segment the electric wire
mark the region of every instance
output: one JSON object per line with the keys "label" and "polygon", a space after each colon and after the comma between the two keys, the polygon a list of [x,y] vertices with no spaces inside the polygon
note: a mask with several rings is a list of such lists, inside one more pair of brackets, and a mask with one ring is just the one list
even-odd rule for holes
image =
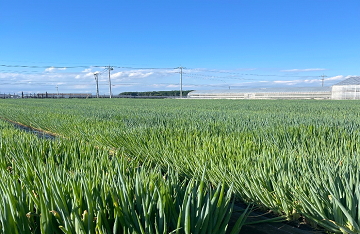
{"label": "electric wire", "polygon": [[301,78],[302,77],[306,77],[311,78],[318,77],[320,76],[312,75],[282,75],[268,74],[264,74],[248,73],[232,72],[220,70],[210,69],[199,69],[195,68],[191,69],[191,68],[188,70],[192,70],[206,72],[220,73],[224,73],[236,75],[245,76],[259,76],[280,77],[284,77],[282,78],[291,77],[297,77]]}
{"label": "electric wire", "polygon": [[[166,70],[164,74],[182,74],[186,78],[191,78],[207,80],[211,80],[223,82],[222,84],[187,84],[183,86],[196,87],[220,87],[227,86],[236,87],[236,85],[227,83],[229,80],[262,82],[263,81],[255,78],[257,77],[302,78],[295,81],[304,81],[309,80],[303,78],[317,78],[320,76],[281,75],[238,72],[223,70],[196,68],[174,67],[156,67],[116,66],[105,65],[107,66],[93,65],[53,66],[47,65],[31,65],[9,64],[0,64],[0,75],[8,74],[12,78],[1,83],[1,80],[7,77],[0,77],[0,85],[21,86],[19,85],[34,86],[51,86],[60,85],[64,87],[83,86],[93,86],[96,82],[93,80],[87,83],[82,82],[86,78],[81,76],[81,79],[69,80],[63,80],[43,82],[35,81],[16,81],[14,77],[18,74],[29,75],[33,76],[38,74],[43,79],[44,76],[48,76],[54,79],[52,75],[56,76],[56,74],[78,75],[84,72],[95,73],[90,70],[93,68],[102,68],[102,70],[96,72],[100,77],[107,72],[110,67],[117,70],[117,69],[136,70],[135,72],[139,72],[139,70]],[[139,85],[143,86],[166,85],[181,85],[177,83],[151,83],[133,83],[129,82],[119,83],[119,81],[115,81],[111,86],[124,86]],[[81,72],[73,71],[68,71],[71,69],[79,69],[77,68],[87,69],[91,69],[88,71],[85,70]],[[126,72],[133,72],[131,71],[120,71],[124,73],[124,78],[132,78],[130,74],[126,74]],[[100,82],[106,82],[106,80],[98,78]],[[99,83],[101,87],[109,84]],[[217,73],[218,75],[205,74],[207,73]],[[39,69],[45,69],[45,71],[39,71]],[[219,74],[229,74],[228,76]]]}

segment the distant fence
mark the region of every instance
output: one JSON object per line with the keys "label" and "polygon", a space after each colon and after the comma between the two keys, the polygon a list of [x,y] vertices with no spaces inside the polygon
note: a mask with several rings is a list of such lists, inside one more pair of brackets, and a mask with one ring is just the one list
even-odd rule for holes
{"label": "distant fence", "polygon": [[[0,94],[0,99],[6,99],[11,98],[15,99],[20,98],[36,98],[43,99],[48,98],[52,99],[59,98],[97,98],[97,96],[89,93],[35,93],[31,94],[23,94],[19,95],[13,94]],[[145,99],[172,99],[181,98],[178,96],[142,96],[122,95],[112,95],[112,98],[124,98]],[[110,96],[108,95],[99,95],[99,98],[110,98]],[[183,98],[187,98],[187,96],[183,96]]]}
{"label": "distant fence", "polygon": [[0,94],[0,99],[16,98],[21,98],[21,96],[14,94]]}

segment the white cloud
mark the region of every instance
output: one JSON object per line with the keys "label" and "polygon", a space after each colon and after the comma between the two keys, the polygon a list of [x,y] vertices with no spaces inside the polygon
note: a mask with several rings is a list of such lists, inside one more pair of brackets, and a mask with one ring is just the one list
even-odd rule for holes
{"label": "white cloud", "polygon": [[151,72],[144,72],[146,73],[140,72],[132,72],[127,76],[137,78],[144,78],[149,76],[155,73]]}
{"label": "white cloud", "polygon": [[281,72],[303,72],[318,71],[323,71],[328,69],[320,68],[309,68],[307,69],[295,69],[285,70],[281,70]]}
{"label": "white cloud", "polygon": [[81,72],[86,73],[91,72],[92,68],[88,68],[86,69],[85,69]]}
{"label": "white cloud", "polygon": [[62,68],[48,67],[50,68],[46,68],[45,71],[46,72],[52,72],[56,70],[66,70],[66,67]]}
{"label": "white cloud", "polygon": [[87,89],[92,85],[74,85],[73,88],[76,89]]}
{"label": "white cloud", "polygon": [[335,76],[324,79],[326,81],[335,81],[347,79],[348,78],[352,76],[348,76],[344,77],[343,75],[337,75],[339,76]]}
{"label": "white cloud", "polygon": [[[184,69],[184,72],[192,72],[190,73],[199,72],[204,72],[221,73],[236,73],[244,71],[253,71],[258,69],[256,68],[239,68],[230,70],[228,69],[215,69],[201,68],[198,68],[194,69]],[[175,71],[178,72],[178,70]]]}
{"label": "white cloud", "polygon": [[[173,90],[173,88],[177,89],[181,86],[178,84],[153,84],[149,86],[151,87],[158,88],[162,88],[164,89],[168,88],[172,88]],[[185,85],[182,86],[185,87]]]}
{"label": "white cloud", "polygon": [[21,76],[21,74],[17,73],[0,73],[0,78],[9,79],[16,79],[16,78]]}
{"label": "white cloud", "polygon": [[300,82],[293,80],[295,81],[273,81],[273,83],[278,84],[293,85],[295,85],[299,83]]}
{"label": "white cloud", "polygon": [[293,81],[273,81],[273,83],[280,83],[280,84],[292,82]]}
{"label": "white cloud", "polygon": [[115,73],[111,74],[111,78],[114,79],[118,79],[118,81],[123,80],[141,79],[151,77],[163,77],[174,74],[177,71],[171,70],[154,70],[148,69],[146,70],[138,70],[122,71]]}
{"label": "white cloud", "polygon": [[[179,85],[162,84],[159,82],[163,82],[163,78],[167,78],[174,79],[171,76],[175,75],[176,70],[170,69],[132,69],[134,70],[113,71],[111,74],[111,80],[113,88],[113,93],[119,93],[125,91],[129,91],[136,90],[134,91],[149,90],[162,90],[173,89],[173,88],[177,89]],[[58,81],[59,80],[64,80],[67,84],[62,85],[62,89],[67,89],[78,90],[78,92],[83,92],[94,87],[94,93],[95,91],[95,86],[94,71],[92,72],[88,69],[74,73],[44,73],[44,75],[49,76],[48,80]],[[104,93],[108,93],[108,72],[99,72],[99,84],[100,92]],[[55,78],[55,76],[59,76],[59,78]]]}
{"label": "white cloud", "polygon": [[49,67],[51,68],[47,68],[46,67],[45,72],[51,72],[56,69],[53,67]]}
{"label": "white cloud", "polygon": [[[82,69],[61,72],[67,68],[49,67],[46,71],[34,73],[15,72],[9,73],[4,73],[0,72],[0,92],[19,92],[27,90],[32,93],[36,91],[46,92],[56,92],[56,85],[63,92],[78,92],[80,93],[89,91],[93,93],[96,93],[96,83],[94,77],[95,69],[101,69],[96,67]],[[322,77],[312,76],[289,76],[283,75],[273,79],[270,77],[261,77],[261,79],[243,79],[245,80],[234,79],[233,74],[227,75],[235,70],[216,70],[217,72],[226,74],[216,74],[212,71],[204,69],[184,69],[184,73],[188,72],[194,76],[183,77],[183,89],[208,89],[209,87],[218,88],[239,88],[270,87],[293,86],[303,87],[306,86],[314,86],[321,87]],[[111,78],[114,95],[126,91],[172,90],[179,90],[179,69],[116,69],[111,72]],[[101,94],[108,93],[108,72],[104,71],[99,74],[99,88]],[[329,86],[347,78],[351,76],[337,75],[338,76],[325,77],[325,81],[324,85]],[[304,69],[282,70],[296,72],[294,71],[326,70],[321,68],[312,68],[310,69]],[[209,81],[211,76],[220,78],[224,76],[224,81],[217,79],[212,79],[216,81]]]}
{"label": "white cloud", "polygon": [[[275,84],[296,85],[300,85],[315,84],[320,84],[322,83],[322,79],[319,77],[318,79],[314,79],[296,80],[276,80],[271,82]],[[327,86],[332,85],[338,81],[340,81],[348,78],[353,76],[349,76],[337,75],[339,76],[335,76],[324,79],[325,83]],[[329,82],[326,82],[327,81]]]}
{"label": "white cloud", "polygon": [[83,76],[85,77],[94,77],[94,73],[90,72],[88,72],[88,73]]}

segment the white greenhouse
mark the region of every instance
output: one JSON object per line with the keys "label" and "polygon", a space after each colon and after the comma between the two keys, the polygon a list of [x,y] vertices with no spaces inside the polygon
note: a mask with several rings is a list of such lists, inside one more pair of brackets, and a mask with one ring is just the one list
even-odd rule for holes
{"label": "white greenhouse", "polygon": [[294,87],[289,87],[287,88],[270,88],[248,89],[234,89],[212,90],[199,90],[188,93],[187,97],[195,99],[195,98],[202,99],[331,99],[331,87]]}
{"label": "white greenhouse", "polygon": [[351,77],[332,86],[331,99],[339,100],[354,99],[360,99],[360,77]]}
{"label": "white greenhouse", "polygon": [[356,99],[360,99],[360,77],[351,77],[334,85],[330,87],[290,87],[246,89],[229,89],[207,90],[198,90],[188,93],[187,97],[194,99],[332,99],[337,100]]}

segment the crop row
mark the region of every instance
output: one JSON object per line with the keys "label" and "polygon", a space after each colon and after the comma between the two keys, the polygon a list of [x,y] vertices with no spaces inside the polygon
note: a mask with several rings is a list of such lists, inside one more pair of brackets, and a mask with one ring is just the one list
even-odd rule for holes
{"label": "crop row", "polygon": [[[36,136],[13,129],[10,125],[0,121],[0,191],[2,198],[0,205],[0,233],[28,234],[33,233],[130,233],[224,233],[231,230],[228,226],[233,209],[232,189],[225,191],[225,185],[210,186],[203,180],[181,179],[175,171],[170,169],[165,172],[156,167],[149,167],[136,161],[115,156],[107,150],[77,141],[40,139]],[[249,213],[246,209],[236,224],[232,226],[232,233],[238,233]]]}
{"label": "crop row", "polygon": [[333,232],[354,233],[360,232],[360,209],[358,205],[360,197],[359,174],[360,108],[357,102],[303,100],[299,101],[233,100],[11,100],[0,103],[3,107],[2,117],[23,123],[30,126],[59,134],[64,139],[75,139],[89,145],[105,147],[123,158],[135,160],[152,168],[158,168],[164,172],[170,168],[182,178],[203,180],[214,185],[224,183],[226,188],[232,187],[238,199],[272,210],[290,220],[296,220],[302,216],[313,226],[319,225]]}

